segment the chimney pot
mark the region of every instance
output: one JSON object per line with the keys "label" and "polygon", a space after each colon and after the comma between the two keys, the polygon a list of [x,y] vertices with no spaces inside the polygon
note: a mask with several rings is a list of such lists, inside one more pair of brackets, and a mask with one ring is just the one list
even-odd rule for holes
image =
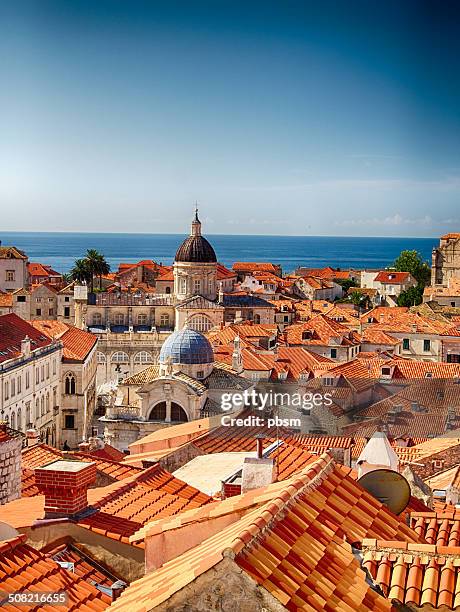
{"label": "chimney pot", "polygon": [[32,428],[27,430],[26,433],[27,446],[30,447],[35,445],[39,443],[39,434],[37,430]]}

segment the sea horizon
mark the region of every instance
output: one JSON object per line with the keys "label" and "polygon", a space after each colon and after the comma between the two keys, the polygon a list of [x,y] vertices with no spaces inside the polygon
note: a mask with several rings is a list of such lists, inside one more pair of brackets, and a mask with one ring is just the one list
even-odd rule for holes
{"label": "sea horizon", "polygon": [[[327,266],[359,269],[389,267],[402,250],[415,249],[430,263],[432,248],[438,244],[439,237],[321,236],[300,235],[220,234],[205,233],[217,253],[218,261],[229,267],[236,261],[270,261],[281,264],[284,272],[291,272],[299,266],[318,268]],[[50,265],[58,272],[65,273],[71,269],[74,261],[83,256],[87,249],[95,248],[105,256],[112,269],[117,269],[119,262],[132,263],[145,259],[151,259],[165,265],[173,264],[175,252],[187,234],[111,232],[32,232],[4,231],[0,235],[3,245],[8,243],[26,252],[30,260]]]}

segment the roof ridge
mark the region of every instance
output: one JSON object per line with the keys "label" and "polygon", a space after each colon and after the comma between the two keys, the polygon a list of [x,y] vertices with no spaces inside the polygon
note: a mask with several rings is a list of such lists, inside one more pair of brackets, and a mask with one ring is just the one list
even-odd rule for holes
{"label": "roof ridge", "polygon": [[279,515],[286,509],[293,504],[299,495],[307,490],[315,489],[333,470],[336,464],[333,458],[327,453],[323,453],[317,460],[310,464],[301,472],[299,476],[288,483],[286,487],[279,492],[274,498],[268,501],[259,509],[258,516],[245,528],[241,532],[223,551],[224,554],[228,549],[229,554],[237,554],[244,548],[253,544],[257,539],[275,520],[279,520]]}
{"label": "roof ridge", "polygon": [[0,553],[5,555],[8,550],[13,550],[17,546],[25,543],[27,539],[27,534],[18,534],[16,537],[7,539],[0,542]]}

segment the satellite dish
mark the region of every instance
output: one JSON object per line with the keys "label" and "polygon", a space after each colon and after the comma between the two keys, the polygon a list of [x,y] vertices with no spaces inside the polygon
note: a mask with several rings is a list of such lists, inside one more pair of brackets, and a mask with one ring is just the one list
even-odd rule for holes
{"label": "satellite dish", "polygon": [[407,506],[410,500],[411,494],[410,486],[406,478],[397,472],[389,469],[378,469],[365,474],[357,481],[361,486],[372,495],[391,510],[396,515],[400,514]]}

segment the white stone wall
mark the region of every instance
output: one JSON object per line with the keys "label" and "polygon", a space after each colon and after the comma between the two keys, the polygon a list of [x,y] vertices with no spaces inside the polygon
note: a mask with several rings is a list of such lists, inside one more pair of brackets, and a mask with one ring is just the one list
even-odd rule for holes
{"label": "white stone wall", "polygon": [[0,505],[21,497],[21,453],[22,443],[21,438],[12,438],[0,443]]}

